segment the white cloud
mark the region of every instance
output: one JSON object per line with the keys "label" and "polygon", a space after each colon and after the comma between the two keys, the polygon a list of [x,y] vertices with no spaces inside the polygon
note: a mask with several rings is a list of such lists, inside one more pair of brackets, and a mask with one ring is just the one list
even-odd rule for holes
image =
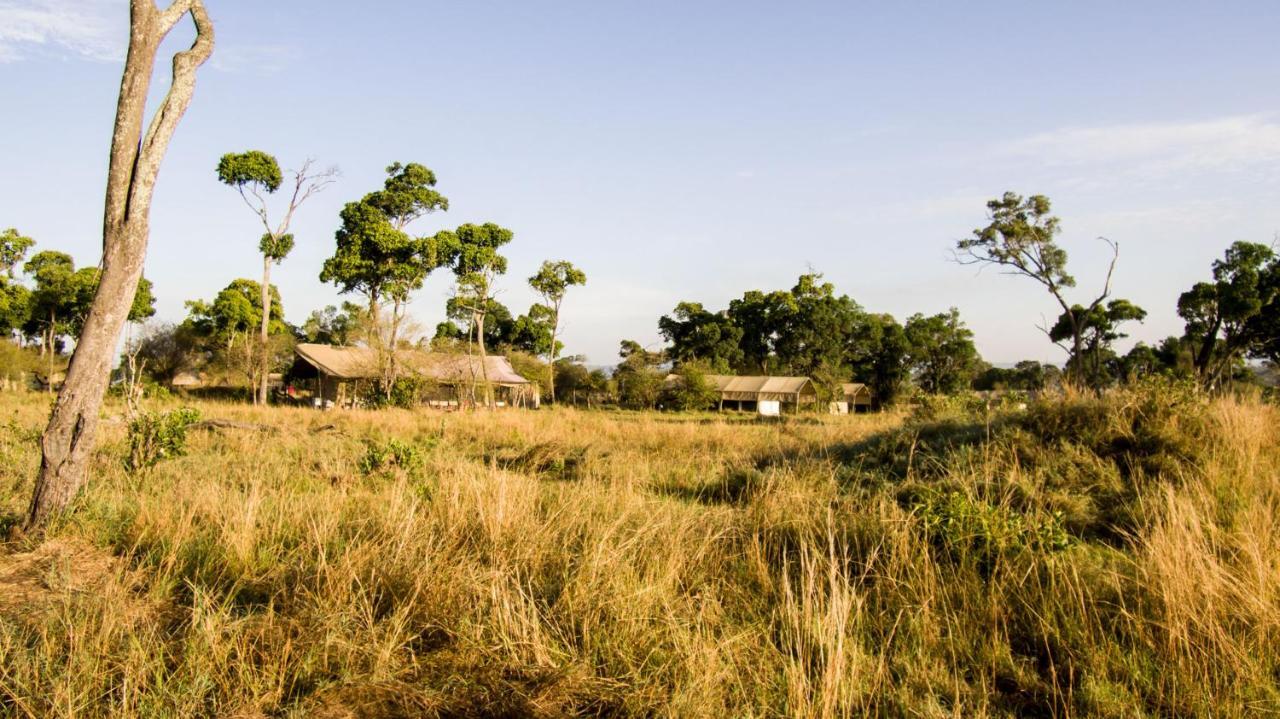
{"label": "white cloud", "polygon": [[1127,171],[1149,176],[1198,171],[1237,171],[1274,163],[1280,158],[1280,124],[1265,115],[1244,115],[1189,122],[1145,123],[1090,127],[1065,128],[1033,135],[1001,145],[996,149],[1000,154],[1016,158],[1033,159],[1048,166],[1103,168],[1121,166]]}
{"label": "white cloud", "polygon": [[68,51],[73,54],[96,60],[117,60],[123,57],[128,31],[128,5],[120,0],[0,0],[0,62],[14,62],[33,49]]}

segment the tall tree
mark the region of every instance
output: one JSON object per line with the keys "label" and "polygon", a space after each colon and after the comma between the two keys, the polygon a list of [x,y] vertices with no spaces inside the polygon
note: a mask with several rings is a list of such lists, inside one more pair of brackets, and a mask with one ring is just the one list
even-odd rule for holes
{"label": "tall tree", "polygon": [[[368,300],[369,340],[378,354],[384,393],[389,397],[398,373],[395,354],[404,308],[412,292],[421,288],[427,276],[436,269],[451,264],[453,247],[432,238],[413,239],[405,229],[412,222],[429,213],[448,209],[448,200],[435,190],[436,177],[427,167],[417,163],[394,163],[388,167],[383,189],[368,194],[358,202],[348,203],[341,212],[342,226],[336,233],[336,253],[324,263],[320,279],[338,286],[340,293],[360,293]],[[389,325],[383,328],[383,304],[388,300],[392,306]]]}
{"label": "tall tree", "polygon": [[[96,433],[98,415],[109,377],[117,344],[141,275],[149,234],[149,213],[158,171],[171,138],[192,97],[197,69],[210,55],[214,44],[213,29],[201,0],[176,0],[162,11],[153,0],[130,0],[130,33],[112,137],[104,214],[102,272],[95,296],[61,390],[41,439],[42,460],[26,522],[28,527],[40,526],[52,513],[66,507],[83,484]],[[170,87],[144,134],[146,106],[156,57],[163,39],[186,14],[191,16],[197,34],[190,49],[174,54]]]}
{"label": "tall tree", "polygon": [[454,298],[458,306],[470,314],[472,333],[479,349],[483,388],[486,406],[492,406],[492,389],[489,384],[485,339],[485,324],[490,308],[496,278],[506,272],[508,260],[497,251],[512,240],[514,233],[493,223],[478,225],[469,223],[459,226],[454,232],[442,231],[430,240],[431,254],[437,257],[451,257],[456,280]]}
{"label": "tall tree", "polygon": [[[294,247],[294,235],[288,231],[295,212],[306,200],[333,182],[337,174],[336,168],[313,172],[313,160],[307,159],[298,170],[292,172],[292,195],[278,222],[272,223],[265,194],[274,194],[283,183],[283,175],[275,157],[259,150],[250,150],[243,153],[229,153],[222,156],[216,169],[219,181],[236,189],[245,203],[258,217],[265,231],[258,244],[263,258],[261,307],[267,305],[271,264],[280,264]],[[268,371],[263,367],[257,382],[254,397],[255,404],[266,404],[268,397]],[[267,314],[263,314],[262,323],[259,329],[260,355],[264,360],[268,355],[269,331]]]}
{"label": "tall tree", "polygon": [[658,322],[659,332],[671,345],[667,355],[678,366],[687,362],[700,361],[713,371],[724,373],[741,364],[743,355],[740,345],[744,333],[726,313],[709,312],[702,304],[694,302],[679,302],[671,315],[664,315]]}
{"label": "tall tree", "polygon": [[[555,364],[560,348],[558,339],[561,322],[561,309],[564,297],[569,287],[585,285],[586,279],[585,273],[567,261],[544,261],[538,272],[528,280],[530,285],[543,299],[543,306],[549,312],[538,312],[546,318],[550,331],[550,345],[548,351],[548,394],[551,401],[555,402]],[[529,317],[533,318],[535,311],[531,310]]]}
{"label": "tall tree", "polygon": [[732,300],[729,305],[728,316],[741,330],[742,369],[749,372],[768,374],[776,358],[779,335],[791,322],[797,308],[794,296],[789,292],[780,290],[767,293],[753,290],[747,292],[739,299]]}
{"label": "tall tree", "polygon": [[1256,243],[1236,242],[1212,266],[1213,282],[1198,282],[1178,299],[1178,312],[1185,322],[1185,337],[1192,346],[1196,373],[1206,386],[1215,387],[1228,377],[1233,366],[1241,361],[1247,353],[1265,357],[1267,344],[1276,342],[1275,315],[1280,314],[1280,261],[1270,247]]}
{"label": "tall tree", "polygon": [[973,333],[963,323],[956,308],[951,308],[948,312],[927,317],[921,314],[914,315],[907,320],[904,331],[908,347],[907,358],[921,387],[927,392],[935,394],[956,392],[966,387],[977,372],[980,360],[973,342]]}
{"label": "tall tree", "polygon": [[[989,224],[973,231],[972,236],[957,242],[955,258],[958,263],[998,267],[1011,274],[1028,278],[1042,285],[1060,306],[1069,333],[1070,366],[1074,367],[1070,378],[1078,385],[1086,379],[1079,374],[1085,366],[1079,360],[1084,351],[1088,317],[1110,296],[1112,275],[1118,258],[1118,244],[1100,237],[1112,249],[1112,256],[1101,292],[1087,304],[1070,303],[1065,291],[1076,286],[1076,279],[1067,272],[1067,252],[1055,240],[1060,231],[1060,220],[1051,214],[1051,201],[1041,194],[1025,198],[1013,192],[1006,192],[1002,197],[988,202]],[[1048,334],[1050,328],[1041,328]]]}

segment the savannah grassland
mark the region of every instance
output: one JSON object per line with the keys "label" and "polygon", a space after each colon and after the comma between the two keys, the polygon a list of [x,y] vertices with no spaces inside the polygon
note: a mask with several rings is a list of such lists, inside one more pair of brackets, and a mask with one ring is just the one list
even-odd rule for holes
{"label": "savannah grassland", "polygon": [[[127,439],[119,405],[109,405],[90,486],[74,508],[41,538],[12,536],[0,549],[0,715],[24,717],[177,716],[300,717],[523,716],[1257,717],[1280,714],[1280,411],[1253,399],[1212,399],[1168,386],[1045,401],[1022,410],[952,402],[891,414],[756,421],[744,417],[554,410],[462,414],[333,412],[197,403],[202,415],[266,424],[271,430],[192,431],[187,453],[136,476],[123,471]],[[39,459],[35,441],[49,409],[43,394],[0,394],[0,518],[12,526],[25,508]]]}

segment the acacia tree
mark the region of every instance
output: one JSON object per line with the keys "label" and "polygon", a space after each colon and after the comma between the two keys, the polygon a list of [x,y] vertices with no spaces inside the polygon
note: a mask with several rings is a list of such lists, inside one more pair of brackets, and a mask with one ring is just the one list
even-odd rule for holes
{"label": "acacia tree", "polygon": [[[384,394],[388,397],[398,374],[395,353],[406,304],[412,292],[421,288],[427,276],[437,268],[450,264],[452,257],[447,248],[429,238],[415,239],[404,230],[410,223],[427,214],[448,208],[448,200],[434,189],[436,178],[432,171],[418,163],[388,165],[384,189],[367,194],[361,201],[346,204],[341,213],[342,225],[335,237],[337,246],[334,255],[325,261],[320,280],[337,285],[340,293],[359,293],[368,300],[369,341],[377,352]],[[393,307],[385,335],[382,321],[382,304],[389,300]]]}
{"label": "acacia tree", "polygon": [[[1026,277],[1044,286],[1061,308],[1069,334],[1069,377],[1075,384],[1084,384],[1081,357],[1084,351],[1088,317],[1110,296],[1111,282],[1118,256],[1118,244],[1104,238],[1099,238],[1113,250],[1102,291],[1089,304],[1070,303],[1065,291],[1076,286],[1076,279],[1067,272],[1067,252],[1054,240],[1060,231],[1060,219],[1050,214],[1051,202],[1045,195],[1035,195],[1025,198],[1013,192],[1006,192],[1002,197],[987,202],[990,224],[973,232],[972,237],[959,240],[956,244],[955,259],[958,263],[1000,267],[1008,274]],[[1041,327],[1049,335],[1050,328]]]}
{"label": "acacia tree", "polygon": [[555,402],[554,367],[561,348],[558,339],[560,324],[562,303],[568,287],[585,285],[586,279],[585,273],[567,261],[549,261],[544,261],[538,272],[528,280],[529,284],[543,299],[542,310],[536,304],[528,316],[533,321],[538,316],[545,319],[550,331],[550,344],[548,352],[548,394],[551,401]]}
{"label": "acacia tree", "polygon": [[[307,159],[298,170],[292,172],[293,191],[279,223],[272,223],[264,194],[274,194],[283,183],[283,175],[275,157],[262,151],[251,150],[243,153],[229,153],[222,156],[217,167],[218,179],[223,183],[235,188],[245,203],[259,218],[265,230],[258,246],[263,257],[260,306],[267,306],[271,264],[280,264],[294,247],[294,236],[288,230],[297,209],[308,199],[334,181],[337,174],[336,167],[320,171],[312,171],[313,160]],[[267,313],[263,313],[259,332],[261,365],[255,383],[254,404],[266,404],[268,396],[269,372],[265,365],[269,352],[269,326]]]}
{"label": "acacia tree", "polygon": [[[67,506],[83,484],[116,346],[140,279],[149,235],[149,213],[158,171],[171,138],[192,97],[197,69],[211,54],[214,42],[213,29],[202,0],[176,0],[162,11],[153,0],[130,0],[130,35],[112,136],[105,204],[101,278],[65,380],[41,440],[42,460],[26,522],[28,529],[43,524],[50,514]],[[165,36],[187,14],[193,20],[196,36],[191,47],[174,55],[170,88],[144,132],[146,106],[156,55]]]}
{"label": "acacia tree", "polygon": [[498,253],[498,249],[512,240],[514,233],[493,223],[478,225],[469,223],[460,226],[454,231],[441,231],[429,243],[434,249],[432,254],[438,257],[451,257],[456,281],[454,295],[455,304],[471,316],[470,335],[475,338],[480,353],[480,363],[486,406],[492,406],[492,393],[489,382],[485,341],[485,322],[491,308],[495,279],[507,271],[507,259]]}

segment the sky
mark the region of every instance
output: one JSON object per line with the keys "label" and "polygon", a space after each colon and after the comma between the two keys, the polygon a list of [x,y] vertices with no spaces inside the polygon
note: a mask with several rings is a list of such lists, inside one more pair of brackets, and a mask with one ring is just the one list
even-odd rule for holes
{"label": "sky", "polygon": [[[1083,302],[1098,292],[1109,256],[1103,236],[1121,247],[1113,290],[1151,313],[1121,346],[1182,333],[1174,304],[1233,240],[1271,243],[1280,229],[1280,4],[1261,2],[730,2],[694,1],[242,2],[205,0],[216,29],[216,46],[163,165],[155,198],[146,273],[156,286],[158,321],[183,319],[185,300],[211,297],[236,277],[261,277],[257,219],[213,172],[222,153],[260,148],[293,169],[309,158],[340,170],[340,180],[301,208],[294,222],[296,250],[272,272],[291,322],[344,298],[317,279],[344,205],[379,187],[390,162],[420,162],[434,170],[451,207],[409,226],[419,236],[468,222],[496,222],[515,231],[499,298],[518,315],[536,300],[525,281],[544,259],[568,259],[585,270],[589,284],[570,291],[564,309],[565,352],[612,365],[622,338],[658,348],[657,319],[684,299],[718,310],[749,289],[790,289],[800,274],[814,270],[869,310],[905,317],[959,309],[987,361],[1063,360],[1036,326],[1057,317],[1052,298],[1031,282],[952,263],[949,248],[985,222],[985,202],[1007,191],[1050,196]],[[43,247],[68,251],[82,265],[97,263],[108,149],[128,24],[126,0],[0,0],[0,227],[16,227]],[[416,295],[410,312],[426,328],[441,320],[452,278],[438,271]],[[164,45],[180,50],[194,35],[186,23]],[[163,91],[169,67],[161,61],[153,94]]]}

